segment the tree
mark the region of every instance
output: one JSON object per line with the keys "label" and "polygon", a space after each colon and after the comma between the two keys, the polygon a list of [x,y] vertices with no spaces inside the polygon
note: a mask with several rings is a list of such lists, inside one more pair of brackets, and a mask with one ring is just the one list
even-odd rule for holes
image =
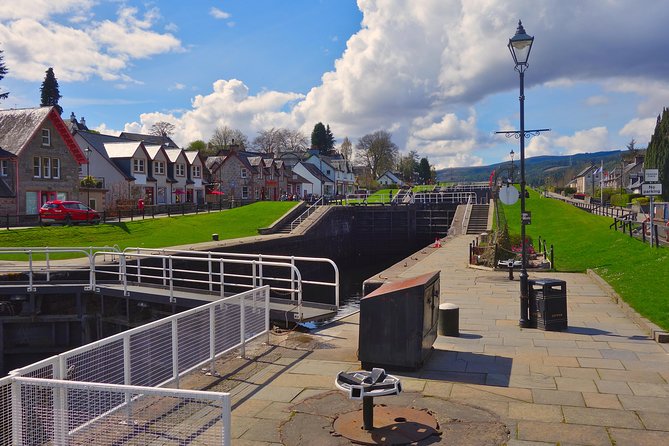
{"label": "tree", "polygon": [[656,126],[653,134],[647,148],[645,159],[645,167],[658,169],[659,173],[659,179],[662,184],[662,188],[663,192],[662,196],[664,201],[669,201],[669,110],[665,107],[662,112],[661,116],[658,115]]}
{"label": "tree", "polygon": [[272,128],[265,130],[258,131],[258,136],[254,138],[253,145],[256,150],[267,153],[273,153],[277,155],[284,152],[304,151],[307,147],[307,137],[299,131],[282,128]]}
{"label": "tree", "polygon": [[248,137],[240,130],[231,128],[227,126],[223,126],[221,127],[217,127],[214,132],[208,143],[211,151],[215,154],[222,149],[229,149],[232,144],[239,145],[241,150],[245,150],[248,145]]}
{"label": "tree", "polygon": [[[1,81],[8,72],[8,70],[5,65],[3,61],[4,58],[2,54],[3,52],[4,51],[0,50],[0,79]],[[0,93],[0,100],[4,100],[5,99],[9,96],[9,92],[3,92],[5,93]]]}
{"label": "tree", "polygon": [[49,67],[46,71],[45,78],[40,88],[41,94],[41,106],[53,106],[57,110],[60,115],[64,111],[58,103],[60,98],[62,97],[59,92],[59,86],[52,67]]}
{"label": "tree", "polygon": [[407,154],[401,157],[398,163],[398,171],[402,178],[406,181],[414,181],[414,175],[418,170],[418,154],[414,149]]}
{"label": "tree", "polygon": [[626,148],[627,148],[627,152],[622,155],[623,161],[632,162],[634,162],[635,158],[637,157],[639,153],[639,149],[635,148],[636,142],[633,138],[627,145]]}
{"label": "tree", "polygon": [[152,125],[149,131],[151,135],[166,137],[170,137],[174,133],[175,129],[174,125],[168,122],[164,121],[160,121]]}
{"label": "tree", "polygon": [[361,164],[369,169],[374,179],[387,170],[391,170],[398,156],[399,150],[396,144],[392,142],[390,133],[384,130],[380,130],[373,133],[364,135],[356,145],[356,150]]}
{"label": "tree", "polygon": [[432,178],[432,170],[428,160],[425,156],[420,161],[418,168],[418,174],[422,184],[429,184]]}
{"label": "tree", "polygon": [[339,152],[344,159],[348,162],[352,161],[351,160],[352,155],[353,151],[353,146],[351,142],[348,138],[349,137],[345,137],[340,146]]}
{"label": "tree", "polygon": [[318,150],[320,155],[330,155],[334,151],[335,139],[330,129],[329,124],[327,127],[320,122],[315,125],[311,135],[311,147]]}
{"label": "tree", "polygon": [[188,151],[198,151],[204,155],[206,153],[207,149],[207,145],[204,141],[200,140],[196,140],[191,142],[190,142],[186,149]]}

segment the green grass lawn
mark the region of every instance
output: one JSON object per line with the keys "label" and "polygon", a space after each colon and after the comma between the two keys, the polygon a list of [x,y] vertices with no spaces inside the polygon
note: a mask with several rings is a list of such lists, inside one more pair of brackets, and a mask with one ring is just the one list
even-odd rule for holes
{"label": "green grass lawn", "polygon": [[[546,240],[547,245],[554,244],[555,266],[558,271],[570,271],[583,272],[588,269],[592,269],[610,284],[622,298],[641,314],[665,329],[669,329],[669,251],[665,248],[650,248],[649,244],[631,238],[627,235],[609,228],[613,218],[594,215],[560,201],[542,197],[537,193],[530,190],[530,199],[526,200],[526,209],[532,212],[532,224],[526,227],[526,232],[536,246],[539,237]],[[512,206],[503,205],[510,232],[518,234],[520,230],[520,206],[519,202]]]}
{"label": "green grass lawn", "polygon": [[[38,227],[25,229],[0,231],[0,247],[29,247],[112,246],[116,245],[122,249],[128,247],[163,247],[210,241],[213,233],[218,233],[221,240],[256,235],[258,229],[268,226],[298,203],[294,202],[260,202],[226,211],[191,215],[138,220],[132,222],[112,223],[96,225]],[[7,256],[1,256],[5,260],[11,260]]]}

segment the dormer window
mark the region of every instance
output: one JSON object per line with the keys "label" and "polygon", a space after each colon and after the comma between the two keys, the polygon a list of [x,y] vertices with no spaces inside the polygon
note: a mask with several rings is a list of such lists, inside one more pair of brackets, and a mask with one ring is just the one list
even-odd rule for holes
{"label": "dormer window", "polygon": [[175,175],[181,177],[185,176],[185,165],[181,163],[175,165]]}
{"label": "dormer window", "polygon": [[143,159],[139,159],[135,158],[134,160],[133,158],[133,172],[136,173],[144,173],[145,171],[145,160]]}
{"label": "dormer window", "polygon": [[200,178],[201,176],[201,166],[197,165],[193,165],[192,168],[192,177],[195,178]]}
{"label": "dormer window", "polygon": [[241,178],[244,179],[248,177],[248,170],[245,168],[241,168],[240,175]]}
{"label": "dormer window", "polygon": [[44,146],[51,146],[51,142],[50,131],[49,129],[42,129],[41,132],[41,145]]}

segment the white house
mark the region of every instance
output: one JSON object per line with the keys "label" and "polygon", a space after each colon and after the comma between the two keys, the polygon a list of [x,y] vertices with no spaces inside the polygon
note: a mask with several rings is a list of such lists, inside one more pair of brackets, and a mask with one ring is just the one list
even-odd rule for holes
{"label": "white house", "polygon": [[[320,170],[316,165],[305,162],[299,162],[293,167],[292,171],[306,180],[308,182],[302,184],[303,197],[305,197],[309,194],[316,196],[328,196],[333,195],[334,189],[334,182]],[[331,165],[329,169],[333,169]]]}
{"label": "white house", "polygon": [[399,187],[403,186],[405,183],[394,173],[390,171],[385,171],[377,180],[378,183],[385,186],[390,186],[395,185]]}

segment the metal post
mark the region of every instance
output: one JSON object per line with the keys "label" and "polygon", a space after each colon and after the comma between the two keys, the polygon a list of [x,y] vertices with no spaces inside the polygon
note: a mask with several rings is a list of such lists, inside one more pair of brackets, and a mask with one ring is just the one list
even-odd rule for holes
{"label": "metal post", "polygon": [[520,169],[521,181],[520,185],[521,203],[521,261],[520,284],[520,311],[519,326],[525,328],[530,326],[530,322],[528,318],[529,305],[528,286],[527,260],[526,225],[525,217],[526,209],[525,205],[526,193],[525,164],[525,133],[524,110],[524,71],[519,70],[520,84],[520,94],[519,98],[520,110],[520,131],[519,135],[520,151]]}
{"label": "metal post", "polygon": [[374,406],[373,401],[373,397],[367,396],[363,396],[363,425],[365,430],[369,431],[373,430],[373,408]]}
{"label": "metal post", "polygon": [[654,222],[653,223],[654,217],[654,210],[653,197],[651,194],[650,198],[649,196],[650,200],[649,206],[650,204],[649,213],[650,235],[650,246],[653,247],[654,245],[654,236],[653,232]]}

